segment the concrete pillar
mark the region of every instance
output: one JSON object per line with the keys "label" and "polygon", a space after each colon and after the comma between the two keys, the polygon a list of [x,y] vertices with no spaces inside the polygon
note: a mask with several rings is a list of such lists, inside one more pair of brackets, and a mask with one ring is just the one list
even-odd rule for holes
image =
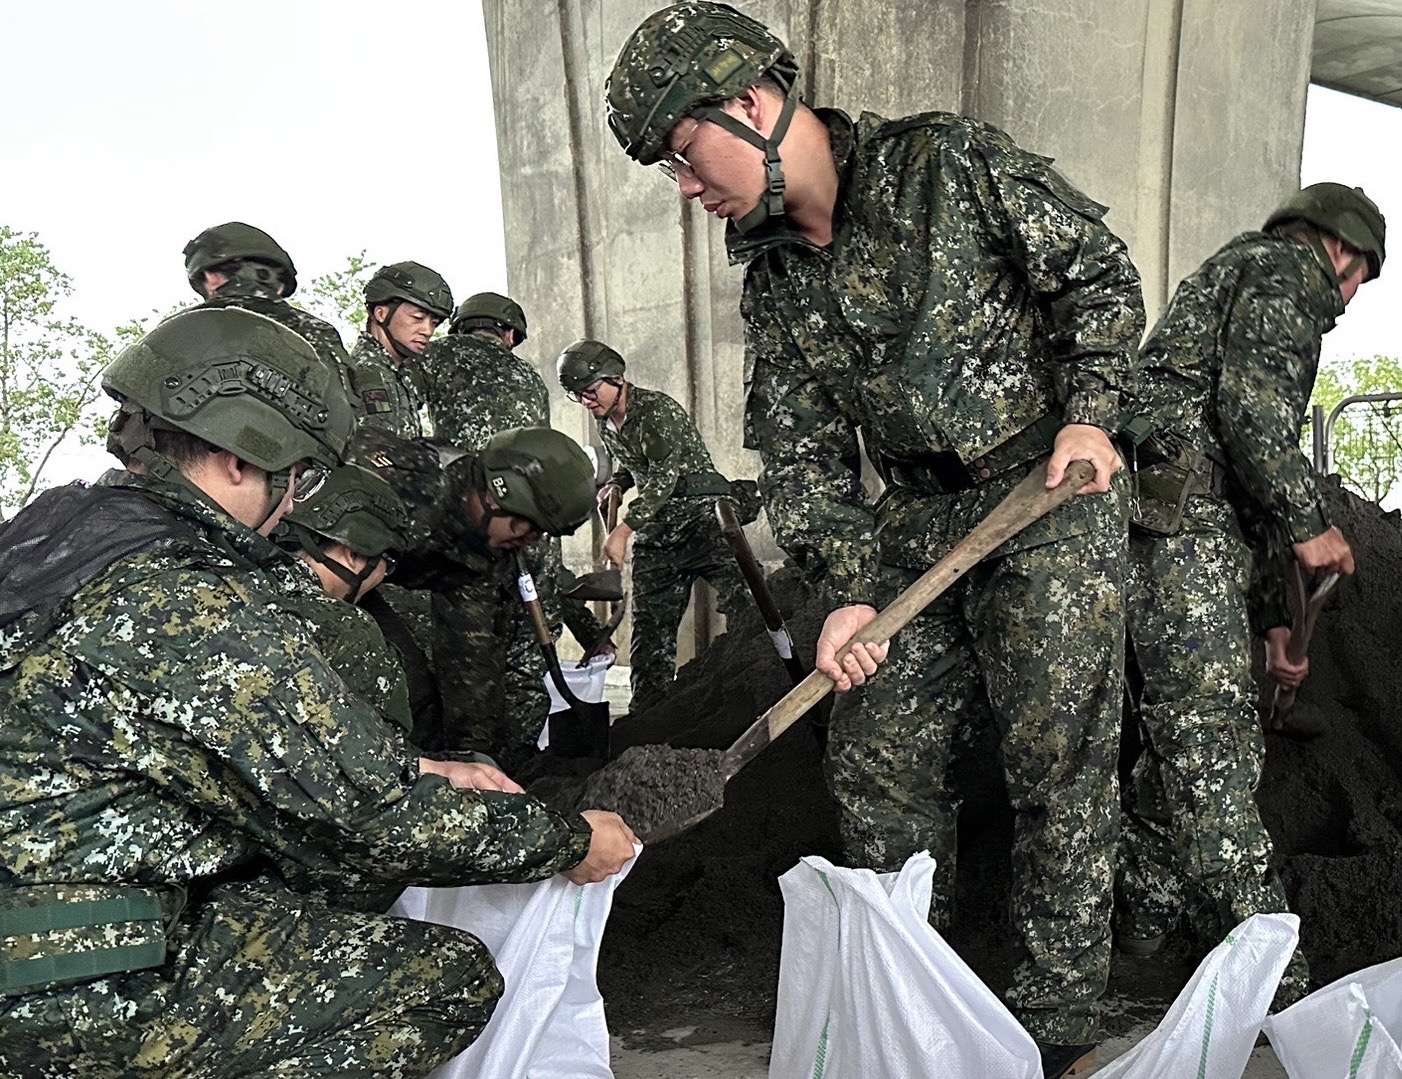
{"label": "concrete pillar", "polygon": [[[1181,278],[1231,235],[1260,224],[1272,206],[1297,185],[1315,1],[1263,4],[1256,0],[1067,0],[1054,6],[1026,0],[741,0],[738,5],[783,36],[802,61],[811,102],[896,116],[927,110],[961,111],[1004,128],[1026,148],[1048,156],[1091,197],[1110,206],[1109,223],[1129,244],[1143,275],[1151,320]],[[642,170],[623,156],[604,127],[602,85],[624,39],[659,0],[483,0],[491,60],[506,229],[509,289],[528,311],[535,358],[553,387],[553,358],[568,342],[586,334],[606,340],[628,358],[630,377],[671,394],[691,410],[723,473],[753,477],[758,461],[741,447],[743,344],[738,312],[740,271],[726,265],[721,230],[654,170]],[[559,395],[553,412],[560,429],[589,438],[583,411]],[[588,562],[587,544],[580,540],[566,548],[573,565]]]}

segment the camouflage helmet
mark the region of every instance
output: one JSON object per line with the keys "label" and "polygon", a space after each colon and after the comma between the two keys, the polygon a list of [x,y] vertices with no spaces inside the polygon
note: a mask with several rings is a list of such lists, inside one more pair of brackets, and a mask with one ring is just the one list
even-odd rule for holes
{"label": "camouflage helmet", "polygon": [[580,393],[594,382],[604,378],[620,378],[625,374],[626,365],[622,356],[612,348],[598,341],[587,339],[581,339],[568,346],[557,359],[557,375],[562,388],[571,393]]}
{"label": "camouflage helmet", "polygon": [[453,312],[453,300],[450,288],[444,278],[432,269],[416,262],[408,261],[380,267],[365,285],[364,298],[367,309],[379,304],[401,301],[411,302],[440,319],[447,319]]}
{"label": "camouflage helmet", "polygon": [[595,504],[594,465],[582,447],[567,435],[549,428],[511,428],[492,437],[477,456],[483,471],[487,490],[501,510],[530,520],[544,532],[556,535],[569,535],[591,517]]}
{"label": "camouflage helmet", "polygon": [[482,292],[474,295],[463,301],[453,313],[450,328],[451,332],[459,333],[465,332],[479,325],[499,324],[515,330],[519,335],[518,343],[527,339],[527,321],[522,307],[509,297],[491,292]]}
{"label": "camouflage helmet", "polygon": [[1385,219],[1375,203],[1359,188],[1350,188],[1341,184],[1325,182],[1310,185],[1288,199],[1270,215],[1262,228],[1266,231],[1297,221],[1303,221],[1338,239],[1361,253],[1367,259],[1370,280],[1378,276],[1385,257]]}
{"label": "camouflage helmet", "polygon": [[[172,316],[119,354],[103,372],[102,388],[124,404],[111,439],[130,455],[138,446],[123,442],[120,428],[139,412],[147,414],[147,426],[186,431],[269,472],[279,473],[305,458],[327,467],[339,464],[357,421],[339,373],[324,361],[304,338],[266,316],[238,308],[198,308]],[[139,424],[132,424],[127,433],[134,434]]]}
{"label": "camouflage helmet", "polygon": [[296,500],[281,521],[304,547],[307,538],[297,534],[302,530],[342,544],[358,555],[372,559],[391,551],[403,551],[407,544],[408,516],[403,502],[389,483],[375,472],[355,464],[347,464],[331,470],[324,481],[313,493],[301,500]]}
{"label": "camouflage helmet", "polygon": [[607,121],[614,136],[627,154],[645,166],[659,161],[665,152],[668,135],[679,120],[740,94],[767,75],[788,92],[797,83],[798,65],[790,51],[766,26],[727,5],[706,0],[690,0],[661,9],[646,18],[626,41],[606,82]]}
{"label": "camouflage helmet", "polygon": [[297,284],[295,267],[288,253],[266,232],[242,222],[233,221],[206,229],[184,246],[183,253],[187,277],[193,289],[202,296],[204,295],[199,283],[203,272],[230,262],[246,260],[267,264],[277,270],[284,298],[293,294]]}

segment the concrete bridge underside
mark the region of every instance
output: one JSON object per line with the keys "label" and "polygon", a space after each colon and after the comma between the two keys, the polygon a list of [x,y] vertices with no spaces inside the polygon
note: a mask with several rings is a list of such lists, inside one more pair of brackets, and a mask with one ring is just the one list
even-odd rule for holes
{"label": "concrete bridge underside", "polygon": [[[1265,4],[1255,0],[887,0],[737,0],[739,7],[775,28],[801,58],[809,102],[893,116],[928,110],[959,111],[1002,127],[1027,148],[1046,155],[1093,198],[1110,206],[1109,224],[1128,241],[1142,274],[1151,320],[1180,278],[1232,234],[1257,225],[1298,182],[1306,94],[1318,11],[1314,0]],[[669,392],[691,411],[724,473],[753,477],[759,462],[741,447],[743,344],[738,310],[739,272],[726,265],[721,230],[656,171],[640,169],[624,157],[606,130],[601,103],[604,79],[626,35],[659,0],[484,0],[496,111],[508,257],[508,286],[532,320],[531,354],[552,386],[556,426],[592,442],[584,413],[555,390],[552,359],[572,339],[597,336],[620,350],[637,382]],[[1337,28],[1360,24],[1332,18],[1359,4],[1395,6],[1388,0],[1318,0]],[[577,567],[591,554],[581,539],[567,553]],[[1342,72],[1349,54],[1346,42],[1332,60]],[[1360,65],[1374,78],[1379,63]]]}

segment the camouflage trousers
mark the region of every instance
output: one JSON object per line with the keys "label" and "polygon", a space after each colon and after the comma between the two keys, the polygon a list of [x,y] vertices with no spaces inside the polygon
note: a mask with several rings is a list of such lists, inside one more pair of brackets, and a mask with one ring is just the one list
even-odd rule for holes
{"label": "camouflage trousers", "polygon": [[439,682],[443,708],[443,744],[437,748],[456,751],[479,750],[490,754],[509,773],[537,753],[537,740],[549,714],[549,699],[543,680],[547,669],[533,633],[529,614],[511,585],[498,578],[486,577],[432,596],[434,669]]}
{"label": "camouflage trousers", "polygon": [[734,610],[737,603],[743,602],[744,586],[733,553],[713,514],[714,500],[698,500],[693,512],[650,525],[636,537],[632,546],[630,680],[632,694],[631,711],[640,712],[654,705],[667,693],[675,677],[678,632],[697,580],[704,579],[716,589],[720,611]]}
{"label": "camouflage trousers", "polygon": [[330,911],[309,897],[296,896],[266,881],[217,888],[193,913],[187,910],[175,932],[166,966],[87,982],[68,988],[0,999],[0,1073],[12,1079],[74,1077],[162,1077],[312,1079],[405,1079],[425,1075],[475,1040],[492,1014],[504,985],[485,946],[466,932],[409,920]]}
{"label": "camouflage trousers", "polygon": [[[1001,736],[1001,760],[1015,824],[1012,858],[1012,919],[1015,970],[1006,1000],[1035,1038],[1056,1043],[1093,1042],[1097,1032],[1095,1008],[1109,975],[1112,879],[1117,823],[1116,743],[1122,702],[1124,525],[1120,502],[1106,497],[1097,513],[1098,530],[986,560],[893,639],[886,664],[866,686],[840,698],[832,713],[827,768],[850,864],[894,871],[914,852],[929,849],[937,863],[930,919],[943,932],[951,922],[955,879],[957,791],[951,788],[950,766],[956,740],[993,723]],[[882,567],[883,605],[919,576],[917,570]]]}
{"label": "camouflage trousers", "polygon": [[[1245,599],[1251,563],[1230,505],[1214,496],[1193,496],[1178,534],[1163,536],[1131,529],[1126,628],[1144,681],[1139,713],[1144,750],[1134,767],[1132,787],[1126,793],[1117,888],[1122,909],[1131,919],[1137,936],[1168,932],[1186,912],[1205,943],[1215,944],[1251,913],[1287,911],[1285,892],[1270,865],[1271,845],[1254,800],[1264,757],[1250,674],[1250,638]],[[1297,995],[1307,984],[1307,969],[1298,951],[1284,979],[1288,995]]]}

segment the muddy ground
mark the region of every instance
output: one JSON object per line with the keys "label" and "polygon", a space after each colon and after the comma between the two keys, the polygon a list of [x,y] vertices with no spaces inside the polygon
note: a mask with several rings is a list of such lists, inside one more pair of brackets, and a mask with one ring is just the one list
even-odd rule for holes
{"label": "muddy ground", "polygon": [[[1302,945],[1320,984],[1363,966],[1402,954],[1402,734],[1402,671],[1393,658],[1402,636],[1402,520],[1334,489],[1330,506],[1357,551],[1359,569],[1322,617],[1313,648],[1312,673],[1297,706],[1321,718],[1325,734],[1306,744],[1270,736],[1260,799],[1294,910],[1302,917]],[[800,724],[730,782],[724,810],[689,833],[649,849],[618,892],[600,960],[599,981],[614,1030],[657,1028],[680,1016],[734,1017],[767,1028],[772,1025],[783,907],[776,879],[807,853],[839,860],[835,809],[822,781],[820,748],[812,730]],[[677,689],[656,709],[615,723],[615,748],[663,741],[678,746],[717,748],[730,744],[790,683],[757,619],[744,615],[704,655],[680,671]],[[958,911],[952,942],[974,969],[996,989],[1009,978],[1005,923],[1010,817],[994,770],[974,767],[960,824]],[[1161,960],[1115,961],[1106,1026],[1113,1034],[1157,1015],[1194,969],[1199,946],[1184,937]],[[821,616],[794,573],[781,570],[775,588],[802,655],[810,655]]]}

